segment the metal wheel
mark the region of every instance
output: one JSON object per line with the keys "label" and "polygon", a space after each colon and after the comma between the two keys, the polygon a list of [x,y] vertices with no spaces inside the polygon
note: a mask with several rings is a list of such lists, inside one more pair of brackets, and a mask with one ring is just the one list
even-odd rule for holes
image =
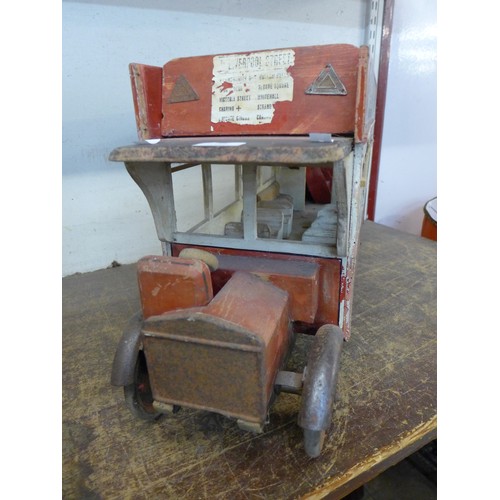
{"label": "metal wheel", "polygon": [[145,356],[143,351],[139,351],[135,367],[134,376],[134,382],[124,387],[124,394],[127,407],[134,416],[143,420],[152,421],[157,419],[162,414],[153,407],[153,398],[149,378]]}
{"label": "metal wheel", "polygon": [[322,326],[317,332],[309,354],[304,379],[301,407],[298,420],[299,426],[303,428],[305,450],[308,456],[317,457],[321,453],[326,431],[330,426],[332,418],[333,404],[335,396],[337,379],[340,366],[340,358],[343,341],[343,332],[338,326],[326,324]]}
{"label": "metal wheel", "polygon": [[322,430],[317,430],[303,429],[304,441],[304,447],[306,452],[309,457],[315,458],[319,456],[321,452],[323,445],[326,433],[326,431]]}

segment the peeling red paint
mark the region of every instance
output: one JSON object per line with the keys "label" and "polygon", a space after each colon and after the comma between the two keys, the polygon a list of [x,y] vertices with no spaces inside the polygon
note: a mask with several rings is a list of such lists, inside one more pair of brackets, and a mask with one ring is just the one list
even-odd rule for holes
{"label": "peeling red paint", "polygon": [[224,82],[216,88],[221,89],[221,91],[226,91],[224,90],[232,89],[233,88],[233,84],[230,82],[224,81]]}

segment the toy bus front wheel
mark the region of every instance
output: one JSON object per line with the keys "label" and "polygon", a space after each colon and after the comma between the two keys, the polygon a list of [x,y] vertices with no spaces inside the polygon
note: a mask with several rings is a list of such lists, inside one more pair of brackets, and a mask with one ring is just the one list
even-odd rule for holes
{"label": "toy bus front wheel", "polygon": [[303,431],[304,439],[304,447],[307,455],[314,458],[320,455],[324,442],[326,431],[330,426],[331,422],[338,375],[340,367],[340,358],[344,339],[342,330],[337,325],[325,324],[317,331],[308,358],[302,391],[302,399],[298,422]]}

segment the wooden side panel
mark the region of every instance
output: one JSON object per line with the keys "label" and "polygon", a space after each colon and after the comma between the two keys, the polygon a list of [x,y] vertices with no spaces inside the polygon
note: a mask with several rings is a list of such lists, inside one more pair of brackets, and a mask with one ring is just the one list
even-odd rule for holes
{"label": "wooden side panel", "polygon": [[162,314],[168,311],[206,305],[213,297],[212,283],[210,277],[210,270],[206,264],[198,260],[175,258],[163,256],[146,256],[137,263],[138,279],[143,317],[145,318]]}
{"label": "wooden side panel", "polygon": [[359,51],[359,59],[355,122],[355,128],[354,132],[355,138],[355,142],[367,142],[372,136],[375,116],[376,98],[375,100],[376,88],[375,76],[369,72],[369,50],[367,46],[362,46]]}
{"label": "wooden side panel", "polygon": [[[256,257],[279,261],[316,263],[319,267],[318,282],[317,286],[318,293],[317,311],[313,321],[307,322],[307,324],[321,326],[322,324],[329,323],[339,325],[339,312],[341,281],[341,275],[342,261],[339,259],[333,259],[314,257],[242,250],[206,247],[202,248],[217,255],[226,255]],[[212,274],[213,284],[215,293],[223,286],[229,277],[229,273],[221,274],[218,271]],[[177,255],[187,245],[176,244],[172,244],[172,251],[173,255]]]}
{"label": "wooden side panel", "polygon": [[219,265],[218,270],[212,273],[212,279],[216,290],[220,289],[236,271],[243,271],[251,273],[275,285],[279,288],[288,292],[290,299],[290,313],[292,320],[296,320],[310,323],[314,321],[318,307],[319,266],[311,262],[307,262],[283,260],[278,261],[271,259],[252,257],[247,257],[239,255],[218,255]]}
{"label": "wooden side panel", "polygon": [[161,123],[162,115],[161,104],[162,82],[162,68],[135,63],[131,63],[129,66],[137,129],[139,139],[143,140],[161,137]]}
{"label": "wooden side panel", "polygon": [[264,347],[261,371],[264,392],[263,397],[264,405],[269,401],[277,372],[282,368],[282,363],[290,344],[290,314],[288,293],[254,275],[244,272],[236,272],[203,312],[238,325],[256,334],[263,341]]}
{"label": "wooden side panel", "polygon": [[[218,86],[214,82],[214,65],[218,68],[218,59],[228,55],[194,57],[171,60],[163,67],[163,117],[161,131],[163,136],[290,134],[300,135],[315,132],[349,134],[354,133],[358,77],[359,49],[351,45],[341,44],[282,49],[239,54],[242,60],[233,65],[229,65],[228,81]],[[286,96],[286,91],[293,91],[292,100],[279,100],[273,104],[273,113],[271,122],[249,123],[238,119],[239,108],[243,101],[231,101],[232,88],[236,96],[238,84],[254,101],[272,95]],[[347,91],[347,95],[309,95],[305,92],[317,79],[329,63]],[[266,72],[262,69],[270,61],[278,60],[282,53],[291,57],[292,64],[288,67],[281,67],[281,75],[288,73],[294,83],[284,90],[274,85],[272,77],[260,86],[259,79],[273,74],[273,67]],[[184,94],[197,95],[199,99],[175,102],[181,85]],[[223,121],[213,121],[213,106],[220,120],[224,118],[222,110],[227,109],[233,120]],[[258,60],[258,66],[254,73],[249,70],[242,70],[240,66],[248,66]],[[219,92],[228,99],[213,104],[213,96]],[[281,79],[284,86],[292,80]],[[192,90],[186,91],[186,80]]]}

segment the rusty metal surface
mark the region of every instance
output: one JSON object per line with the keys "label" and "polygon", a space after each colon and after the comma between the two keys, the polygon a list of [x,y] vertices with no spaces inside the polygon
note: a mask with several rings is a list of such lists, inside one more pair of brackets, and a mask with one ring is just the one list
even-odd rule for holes
{"label": "rusty metal surface", "polygon": [[[283,166],[303,164],[310,166],[330,164],[346,157],[353,150],[353,139],[345,137],[334,137],[331,143],[311,142],[308,137],[246,137],[240,141],[237,137],[220,137],[207,139],[199,138],[175,138],[163,139],[156,144],[142,143],[116,148],[111,153],[109,159],[113,161],[132,162],[143,161],[182,163],[188,158],[190,162],[228,164],[248,163]],[[238,141],[245,144],[232,146],[195,146],[201,143],[234,143]]]}
{"label": "rusty metal surface", "polygon": [[304,429],[319,431],[325,430],[330,426],[338,376],[340,368],[340,360],[344,339],[343,332],[338,326],[330,325],[323,325],[316,334],[311,348],[308,357],[302,393],[301,409],[299,413],[298,424]]}
{"label": "rusty metal surface", "polygon": [[264,398],[262,366],[263,353],[259,351],[242,350],[235,348],[226,348],[195,342],[184,342],[180,337],[176,340],[147,336],[144,341],[147,362],[149,367],[154,399],[185,408],[196,408],[255,422],[265,422],[267,402]]}
{"label": "rusty metal surface", "polygon": [[292,393],[297,394],[301,394],[302,390],[303,382],[303,373],[282,370],[277,373],[275,383],[275,387],[280,391]]}

